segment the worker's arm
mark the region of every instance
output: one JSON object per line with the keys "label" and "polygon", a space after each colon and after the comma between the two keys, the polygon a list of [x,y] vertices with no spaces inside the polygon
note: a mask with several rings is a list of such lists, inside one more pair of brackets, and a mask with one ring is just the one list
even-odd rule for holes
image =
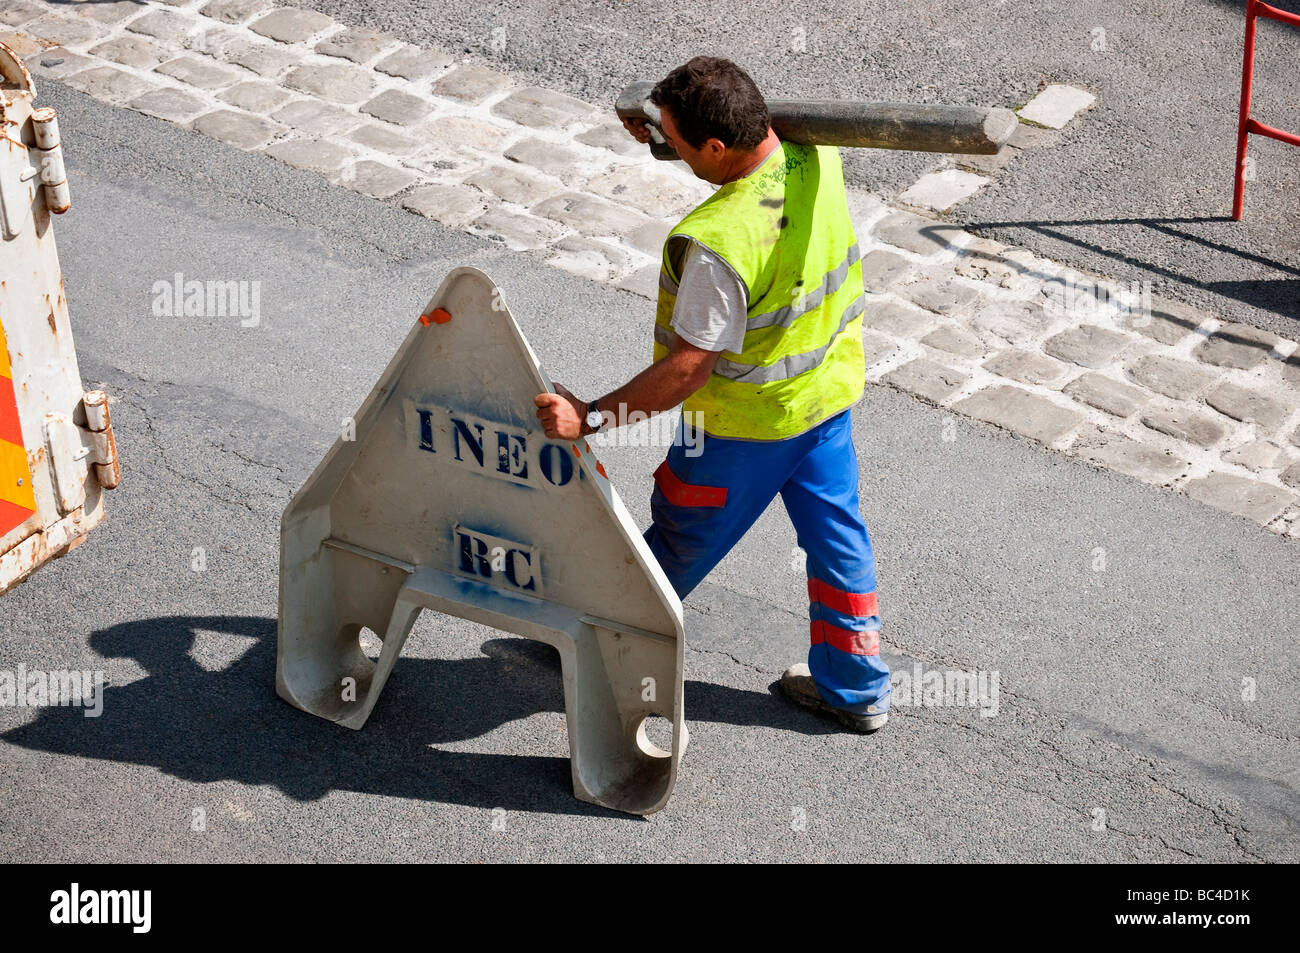
{"label": "worker's arm", "polygon": [[[689,343],[679,336],[668,355],[644,370],[626,384],[599,398],[598,403],[601,411],[615,416],[614,426],[621,425],[631,413],[639,411],[648,415],[676,407],[706,383],[721,352],[705,350]],[[580,400],[557,382],[556,393],[539,394],[535,398],[538,418],[547,437],[572,440],[592,432],[585,422],[587,402]]]}

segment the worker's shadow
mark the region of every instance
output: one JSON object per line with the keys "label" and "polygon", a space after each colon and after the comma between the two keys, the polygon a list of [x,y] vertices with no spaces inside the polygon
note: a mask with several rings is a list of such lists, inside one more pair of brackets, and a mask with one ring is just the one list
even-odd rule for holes
{"label": "worker's shadow", "polygon": [[[441,750],[435,746],[479,737],[509,722],[541,712],[564,712],[558,652],[544,644],[516,638],[493,639],[483,644],[484,657],[449,660],[402,658],[363,730],[354,731],[293,708],[274,694],[276,620],[251,616],[171,616],[125,623],[91,633],[89,646],[104,657],[134,657],[150,674],[123,686],[105,686],[101,716],[89,717],[78,707],[44,707],[32,721],[0,736],[4,741],[30,749],[152,766],[181,779],[199,782],[234,780],[249,784],[272,784],[299,801],[316,800],[337,789],[487,808],[627,817],[577,800],[573,795],[568,756],[510,755]],[[815,731],[766,695],[692,681],[685,686],[691,721],[781,725]],[[197,630],[255,639],[254,646],[222,671],[208,671],[190,655]],[[561,724],[557,744],[568,748]]]}

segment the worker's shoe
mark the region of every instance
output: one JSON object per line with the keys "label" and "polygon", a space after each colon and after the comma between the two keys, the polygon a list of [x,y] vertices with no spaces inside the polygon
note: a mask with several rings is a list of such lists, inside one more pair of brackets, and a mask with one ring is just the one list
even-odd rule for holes
{"label": "worker's shoe", "polygon": [[800,705],[833,717],[844,726],[861,733],[871,733],[884,726],[888,717],[887,711],[873,711],[875,706],[870,706],[866,713],[854,713],[830,705],[820,695],[806,663],[799,663],[792,666],[783,673],[779,684],[784,694],[793,701]]}

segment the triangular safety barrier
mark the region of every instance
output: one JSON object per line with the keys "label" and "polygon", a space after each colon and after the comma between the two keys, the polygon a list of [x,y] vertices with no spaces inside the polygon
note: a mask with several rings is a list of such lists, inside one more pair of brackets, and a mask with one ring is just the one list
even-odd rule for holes
{"label": "triangular safety barrier", "polygon": [[[426,608],[551,644],[561,658],[573,784],[577,798],[631,813],[651,813],[667,804],[687,737],[683,716],[683,623],[680,603],[587,443],[549,440],[536,419],[535,394],[554,390],[492,281],[478,269],[463,266],[448,274],[355,417],[355,434],[339,439],[285,510],[282,522],[277,693],[298,708],[356,729],[366,722],[418,615]],[[645,721],[652,714],[672,722],[671,752],[647,740]],[[377,663],[367,658],[359,643],[363,627],[383,639]]]}

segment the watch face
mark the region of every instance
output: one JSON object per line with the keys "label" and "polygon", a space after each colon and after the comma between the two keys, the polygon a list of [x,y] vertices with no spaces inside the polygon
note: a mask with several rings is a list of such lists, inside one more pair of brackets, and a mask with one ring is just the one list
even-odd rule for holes
{"label": "watch face", "polygon": [[603,416],[601,412],[597,411],[593,411],[587,415],[587,425],[594,429],[600,427],[603,421]]}

